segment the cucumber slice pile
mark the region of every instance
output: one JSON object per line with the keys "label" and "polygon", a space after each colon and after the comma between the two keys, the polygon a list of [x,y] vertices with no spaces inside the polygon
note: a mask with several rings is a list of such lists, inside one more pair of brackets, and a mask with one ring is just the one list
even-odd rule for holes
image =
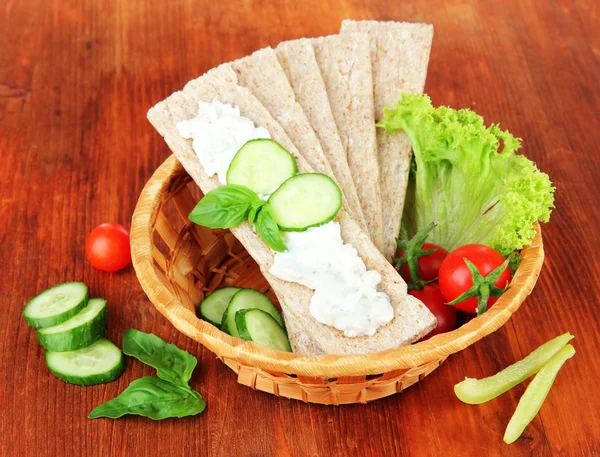
{"label": "cucumber slice pile", "polygon": [[70,282],[57,285],[43,292],[30,300],[22,312],[28,324],[37,329],[37,337],[40,345],[46,349],[45,359],[51,372],[61,379],[69,383],[86,386],[114,381],[121,375],[125,368],[125,361],[121,350],[103,337],[107,329],[107,301],[101,298],[89,299],[88,287],[82,282]]}
{"label": "cucumber slice pile", "polygon": [[125,359],[121,350],[108,340],[100,339],[91,345],[75,351],[61,352],[47,351],[45,355],[46,362],[49,368],[55,376],[71,384],[87,386],[111,382],[117,379],[123,372],[125,368]]}
{"label": "cucumber slice pile", "polygon": [[278,143],[269,139],[257,139],[248,141],[236,154],[231,162],[226,175],[227,184],[236,184],[245,186],[260,195],[269,195],[289,178],[297,174],[297,167],[294,157]]}
{"label": "cucumber slice pile", "polygon": [[203,319],[220,328],[224,313],[230,301],[234,294],[241,290],[240,288],[232,287],[226,287],[221,289],[216,290],[203,301],[200,306],[200,314]]}
{"label": "cucumber slice pile", "polygon": [[70,282],[57,285],[43,292],[30,300],[25,307],[23,313],[27,323],[34,328],[42,328],[56,325],[68,320],[76,314],[87,305],[89,298],[88,286],[80,282]]}
{"label": "cucumber slice pile", "polygon": [[223,316],[222,329],[224,331],[232,336],[239,337],[239,333],[236,325],[235,316],[238,311],[245,309],[250,309],[255,308],[260,309],[268,313],[277,321],[279,325],[284,326],[283,320],[277,309],[268,297],[259,291],[252,289],[242,289],[233,296]]}
{"label": "cucumber slice pile", "polygon": [[253,309],[246,309],[238,311],[235,316],[236,325],[241,339],[253,341],[259,344],[278,350],[291,352],[291,348],[288,337],[285,331],[273,317],[272,315],[260,309],[255,308]]}
{"label": "cucumber slice pile", "polygon": [[[277,350],[291,351],[289,340],[285,328],[284,322],[277,308],[265,294],[253,289],[243,289],[232,287],[225,287],[214,292],[202,302],[200,308],[202,317],[232,336],[255,342]],[[257,311],[262,314],[255,313],[252,314],[248,311]]]}
{"label": "cucumber slice pile", "polygon": [[342,205],[342,193],[336,183],[326,175],[315,173],[305,173],[293,177],[284,182],[271,196],[268,201],[275,219],[282,231],[304,231],[311,227],[320,226],[334,219]]}
{"label": "cucumber slice pile", "polygon": [[81,348],[85,348],[103,337],[107,329],[107,305],[106,300],[99,298],[89,299],[88,305],[76,315],[70,319],[62,323],[55,326],[39,329],[37,332],[38,340],[41,346],[50,351],[73,351]]}

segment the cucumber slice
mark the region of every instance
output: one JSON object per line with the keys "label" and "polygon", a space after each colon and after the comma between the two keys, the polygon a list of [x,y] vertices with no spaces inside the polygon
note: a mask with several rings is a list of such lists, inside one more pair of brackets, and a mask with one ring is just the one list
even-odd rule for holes
{"label": "cucumber slice", "polygon": [[69,319],[78,313],[87,305],[89,298],[89,294],[87,286],[81,282],[69,282],[60,284],[48,289],[31,299],[24,308],[23,313],[27,323],[34,328],[40,328],[53,326],[61,323]]}
{"label": "cucumber slice", "polygon": [[237,311],[235,318],[237,328],[241,339],[249,340],[276,350],[291,352],[291,348],[287,334],[285,331],[271,315],[259,309],[246,309]]}
{"label": "cucumber slice", "polygon": [[54,375],[67,382],[73,384],[87,386],[111,382],[117,379],[123,372],[125,368],[125,359],[121,350],[107,339],[100,339],[91,345],[82,349],[66,352],[59,352],[47,351],[45,357],[47,365]]}
{"label": "cucumber slice", "polygon": [[106,300],[99,298],[94,298],[89,300],[88,305],[79,313],[70,319],[56,326],[39,329],[37,332],[38,340],[41,346],[48,350],[57,352],[72,351],[86,347],[103,337],[107,328],[107,305]]}
{"label": "cucumber slice", "polygon": [[221,329],[232,336],[239,337],[239,333],[236,326],[235,316],[238,311],[244,309],[258,308],[268,313],[283,327],[284,325],[283,320],[277,309],[267,296],[256,290],[252,289],[242,289],[234,294],[223,316],[223,320],[221,325]]}
{"label": "cucumber slice", "polygon": [[271,196],[268,201],[275,219],[282,231],[304,231],[311,227],[322,225],[334,219],[342,204],[342,193],[336,183],[326,175],[315,173],[307,173],[295,176],[284,182]]}
{"label": "cucumber slice", "polygon": [[260,195],[269,195],[278,188],[280,184],[298,173],[294,157],[278,143],[269,139],[256,139],[246,142],[235,155],[228,169],[226,177],[227,184],[236,184],[246,186]]}
{"label": "cucumber slice", "polygon": [[203,301],[200,306],[200,312],[203,319],[220,328],[224,313],[233,295],[241,289],[234,287],[226,287],[221,289],[216,290]]}

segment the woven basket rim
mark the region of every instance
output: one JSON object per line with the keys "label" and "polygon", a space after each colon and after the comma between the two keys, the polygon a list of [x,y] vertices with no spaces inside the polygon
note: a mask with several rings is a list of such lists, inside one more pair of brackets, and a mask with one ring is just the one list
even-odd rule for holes
{"label": "woven basket rim", "polygon": [[178,330],[202,344],[221,358],[230,358],[242,364],[273,372],[304,376],[332,377],[373,375],[416,367],[442,359],[463,349],[500,328],[519,307],[532,290],[539,275],[544,259],[544,254],[541,230],[537,222],[534,227],[536,234],[531,244],[522,250],[522,262],[515,274],[509,288],[489,311],[473,319],[452,332],[437,335],[425,341],[402,347],[369,354],[353,355],[307,355],[277,351],[229,336],[210,324],[200,319],[180,302],[172,292],[162,283],[153,266],[152,225],[159,209],[163,195],[167,192],[172,178],[186,172],[173,154],[155,172],[142,191],[132,218],[131,243],[133,265],[143,290],[153,304]]}

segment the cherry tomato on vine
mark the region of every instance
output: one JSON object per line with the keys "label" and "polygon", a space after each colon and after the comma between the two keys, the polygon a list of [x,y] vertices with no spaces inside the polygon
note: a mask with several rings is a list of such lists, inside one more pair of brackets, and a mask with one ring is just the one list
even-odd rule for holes
{"label": "cherry tomato on vine", "polygon": [[[495,303],[508,285],[511,279],[510,271],[507,265],[508,261],[497,251],[490,247],[479,244],[470,244],[458,248],[451,252],[442,262],[439,273],[439,285],[442,293],[447,302],[452,302],[464,294],[470,297],[454,304],[454,307],[464,312],[481,314]],[[468,260],[472,265],[471,270],[464,259]],[[502,264],[505,268],[499,268]]]}
{"label": "cherry tomato on vine", "polygon": [[422,339],[422,341],[440,333],[444,333],[452,330],[456,327],[457,313],[456,308],[447,304],[439,288],[435,283],[425,285],[422,290],[411,290],[407,293],[422,301],[425,305],[435,316],[437,320],[437,327]]}
{"label": "cherry tomato on vine", "polygon": [[120,270],[127,266],[131,261],[129,232],[122,225],[114,223],[104,223],[93,229],[91,233],[87,236],[85,246],[86,255],[90,263],[96,268],[103,271],[112,272]]}
{"label": "cherry tomato on vine", "polygon": [[[438,277],[440,267],[448,252],[443,248],[437,245],[426,242],[422,244],[421,250],[425,251],[430,250],[435,250],[435,252],[418,257],[418,275],[422,281],[430,281],[434,280]],[[409,264],[405,263],[401,268],[400,272],[402,277],[408,284],[411,280],[409,269]],[[399,258],[403,257],[405,251],[398,250],[396,257]]]}

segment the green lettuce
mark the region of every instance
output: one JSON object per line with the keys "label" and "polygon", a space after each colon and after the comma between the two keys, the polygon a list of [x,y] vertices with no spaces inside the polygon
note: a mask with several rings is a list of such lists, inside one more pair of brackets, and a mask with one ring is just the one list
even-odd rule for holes
{"label": "green lettuce", "polygon": [[404,94],[393,109],[385,108],[383,120],[377,125],[391,134],[399,130],[406,132],[412,144],[414,156],[410,177],[405,208],[402,220],[403,231],[409,236],[436,219],[440,223],[427,240],[450,250],[465,244],[480,243],[493,247],[505,255],[528,244],[535,234],[532,226],[537,221],[548,222],[554,201],[554,188],[547,174],[541,172],[533,162],[515,152],[520,148],[521,140],[493,125],[487,128],[481,116],[468,109],[457,110],[442,106],[434,109],[428,96]]}

